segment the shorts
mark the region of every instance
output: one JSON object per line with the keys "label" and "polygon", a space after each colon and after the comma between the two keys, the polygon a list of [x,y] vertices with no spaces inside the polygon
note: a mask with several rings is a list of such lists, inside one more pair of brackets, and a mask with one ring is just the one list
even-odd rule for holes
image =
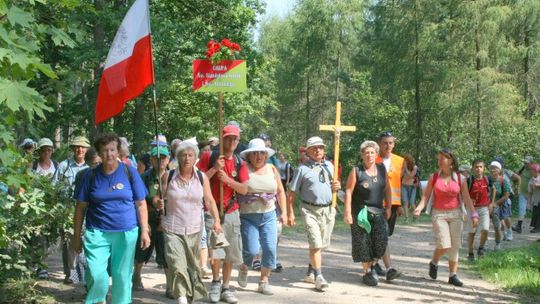
{"label": "shorts", "polygon": [[456,209],[446,210],[438,210],[434,209],[432,212],[432,226],[436,241],[436,246],[438,249],[459,248],[461,247],[461,235],[463,228],[463,219],[461,210],[457,207]]}
{"label": "shorts", "polygon": [[305,225],[306,232],[310,249],[323,249],[330,246],[330,241],[335,221],[336,210],[332,206],[320,207],[306,204],[302,204],[301,210]]}
{"label": "shorts", "polygon": [[479,216],[478,223],[477,227],[475,229],[472,224],[472,220],[469,216],[467,219],[466,227],[466,231],[469,233],[475,233],[479,232],[483,230],[487,231],[489,230],[490,220],[489,208],[488,206],[485,206],[481,207],[476,207],[476,210]]}
{"label": "shorts", "polygon": [[229,243],[228,247],[218,249],[214,249],[213,254],[213,259],[220,259],[226,262],[231,262],[235,265],[239,265],[243,263],[242,250],[241,227],[240,217],[239,214],[239,209],[232,212],[225,214],[224,219],[221,225],[225,237]]}
{"label": "shorts", "polygon": [[392,236],[393,234],[397,218],[397,209],[402,206],[396,205],[392,205],[391,210],[391,215],[389,219],[388,220],[388,236]]}
{"label": "shorts", "polygon": [[509,199],[500,206],[499,207],[499,216],[501,220],[504,220],[511,217],[512,215],[511,204],[511,200]]}

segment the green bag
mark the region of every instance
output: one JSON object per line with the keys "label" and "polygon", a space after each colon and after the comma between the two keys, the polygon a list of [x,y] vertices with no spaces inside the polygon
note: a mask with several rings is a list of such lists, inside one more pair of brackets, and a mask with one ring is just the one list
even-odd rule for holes
{"label": "green bag", "polygon": [[360,227],[364,228],[369,234],[371,231],[371,224],[369,223],[368,216],[368,210],[367,206],[363,206],[365,207],[359,212],[357,219],[357,223]]}

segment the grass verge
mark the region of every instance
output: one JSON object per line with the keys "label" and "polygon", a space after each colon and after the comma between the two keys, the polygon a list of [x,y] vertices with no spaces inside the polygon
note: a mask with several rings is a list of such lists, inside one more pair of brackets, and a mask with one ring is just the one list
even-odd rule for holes
{"label": "grass verge", "polygon": [[513,292],[536,296],[540,296],[540,242],[534,242],[534,243],[523,247],[500,251],[487,254],[483,258],[478,261],[478,269],[483,278],[487,280],[495,283]]}

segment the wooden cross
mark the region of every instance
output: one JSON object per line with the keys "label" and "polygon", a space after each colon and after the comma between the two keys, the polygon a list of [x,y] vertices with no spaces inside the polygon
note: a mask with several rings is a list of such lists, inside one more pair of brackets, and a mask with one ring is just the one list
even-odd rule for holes
{"label": "wooden cross", "polygon": [[[330,131],[334,132],[334,163],[333,182],[338,181],[339,156],[340,148],[340,138],[341,132],[345,131],[349,131],[353,132],[357,130],[355,126],[345,126],[341,125],[341,102],[337,101],[336,106],[336,117],[334,125],[320,125],[319,127],[321,131]],[[333,192],[332,199],[332,206],[335,207],[337,203],[337,192]]]}

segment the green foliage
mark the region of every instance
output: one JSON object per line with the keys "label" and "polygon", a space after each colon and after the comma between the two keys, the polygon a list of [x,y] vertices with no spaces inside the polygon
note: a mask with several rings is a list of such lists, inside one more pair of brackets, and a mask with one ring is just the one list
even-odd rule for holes
{"label": "green foliage", "polygon": [[483,278],[496,283],[500,284],[505,288],[513,291],[531,295],[540,296],[540,255],[537,253],[540,252],[540,243],[536,242],[524,247],[501,251],[488,254],[478,262],[478,267]]}
{"label": "green foliage", "polygon": [[0,234],[0,282],[10,278],[15,279],[28,276],[34,268],[43,264],[46,252],[41,244],[45,242],[52,244],[56,243],[62,233],[71,231],[73,225],[72,220],[74,209],[74,203],[70,196],[69,186],[61,182],[55,185],[51,184],[50,178],[41,176],[31,175],[26,177],[26,190],[14,195],[4,195],[0,208],[0,231],[4,232]]}
{"label": "green foliage", "polygon": [[0,303],[32,303],[49,304],[58,303],[51,297],[46,295],[42,292],[35,288],[36,284],[34,280],[24,279],[26,280],[16,280],[10,279],[0,284]]}

